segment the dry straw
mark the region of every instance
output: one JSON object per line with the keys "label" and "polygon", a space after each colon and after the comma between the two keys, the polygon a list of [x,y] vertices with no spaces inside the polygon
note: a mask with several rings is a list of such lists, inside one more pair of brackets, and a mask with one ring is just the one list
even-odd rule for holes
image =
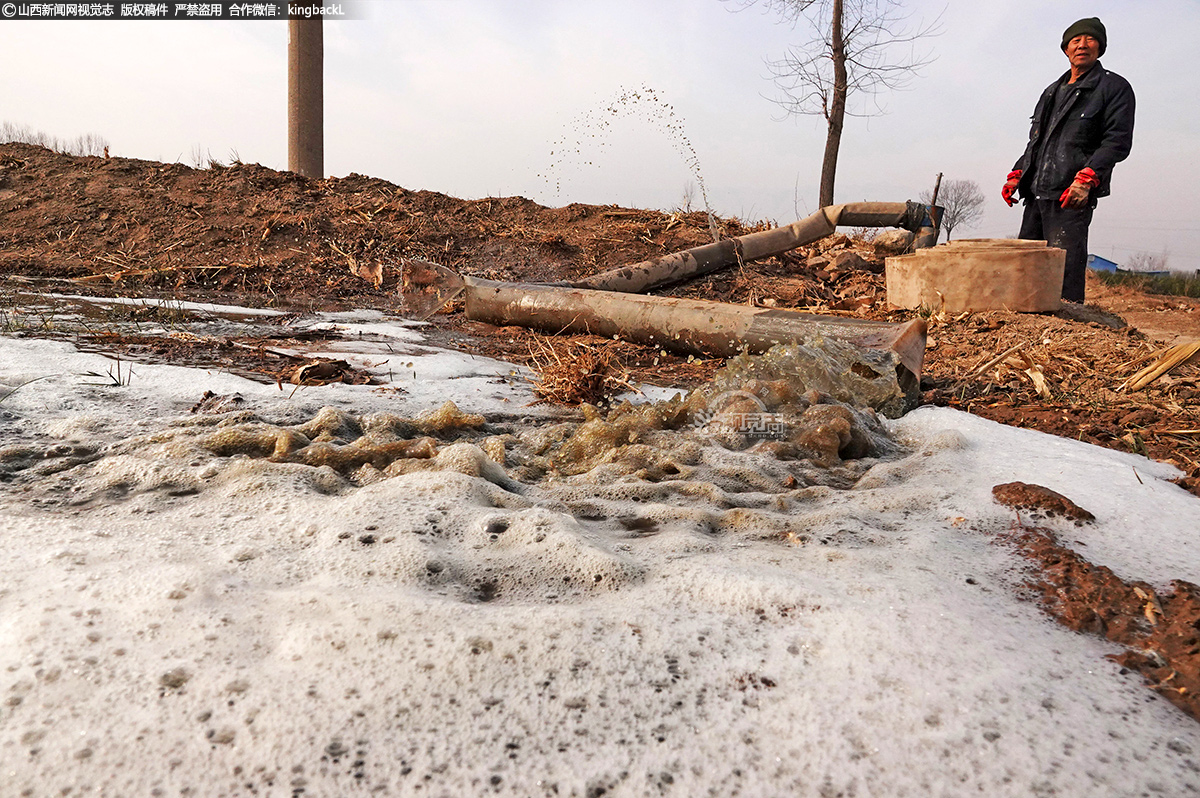
{"label": "dry straw", "polygon": [[551,343],[540,340],[530,346],[531,361],[530,366],[537,376],[533,390],[540,400],[562,405],[600,404],[617,394],[634,388],[627,380],[628,374],[609,345],[596,345],[573,341]]}

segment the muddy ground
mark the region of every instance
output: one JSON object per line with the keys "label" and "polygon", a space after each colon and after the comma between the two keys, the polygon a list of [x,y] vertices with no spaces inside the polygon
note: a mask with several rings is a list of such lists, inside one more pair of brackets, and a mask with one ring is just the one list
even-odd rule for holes
{"label": "muddy ground", "polygon": [[[316,181],[250,164],[213,165],[205,169],[124,158],[69,157],[32,145],[0,144],[0,322],[8,334],[54,334],[21,306],[25,297],[47,291],[74,294],[163,297],[304,311],[358,307],[396,308],[400,259],[426,258],[466,274],[504,280],[546,281],[577,278],[712,240],[707,215],[576,204],[549,209],[522,198],[457,199],[429,191],[413,191],[361,174]],[[1200,300],[1148,295],[1128,288],[1110,289],[1089,276],[1088,306],[1052,315],[993,312],[949,316],[933,311],[922,387],[924,403],[952,406],[987,418],[1174,463],[1186,474],[1180,485],[1200,496],[1200,366],[1185,363],[1137,391],[1125,383],[1169,345],[1200,339]],[[1197,588],[1182,582],[1160,598],[1144,583],[1127,584],[1059,545],[1051,534],[1021,526],[1010,542],[1042,567],[1031,583],[1049,611],[1073,629],[1103,635],[1128,647],[1121,664],[1142,671],[1149,683],[1193,715],[1200,715],[1200,647],[1196,646]],[[887,306],[882,273],[884,252],[866,232],[860,236],[834,235],[812,247],[708,276],[663,293],[902,322],[914,314]],[[584,344],[603,350],[617,380],[686,388],[704,381],[721,363],[681,358],[634,344],[583,337],[568,339],[467,321],[454,306],[431,320],[433,342],[536,366],[539,356]],[[294,381],[299,364],[286,354],[301,344],[284,315],[276,317],[277,333],[203,338],[131,334],[96,325],[79,343],[124,357],[213,366],[272,381]],[[754,229],[735,219],[719,219],[720,234],[732,237]],[[113,311],[150,317],[171,309],[142,307]],[[333,377],[360,381],[364,375],[350,373]]]}

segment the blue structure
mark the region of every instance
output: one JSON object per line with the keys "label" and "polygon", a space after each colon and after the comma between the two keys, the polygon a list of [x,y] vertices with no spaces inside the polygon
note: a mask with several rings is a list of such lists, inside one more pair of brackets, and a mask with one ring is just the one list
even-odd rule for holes
{"label": "blue structure", "polygon": [[[1089,254],[1087,261],[1087,267],[1092,270],[1098,272],[1119,273],[1130,273],[1130,270],[1124,269],[1114,262],[1097,255]],[[1172,273],[1168,270],[1158,270],[1154,271],[1136,271],[1137,274],[1150,277],[1155,277],[1168,276]]]}
{"label": "blue structure", "polygon": [[1121,270],[1118,265],[1114,262],[1097,255],[1089,254],[1087,258],[1087,267],[1093,271],[1114,273]]}

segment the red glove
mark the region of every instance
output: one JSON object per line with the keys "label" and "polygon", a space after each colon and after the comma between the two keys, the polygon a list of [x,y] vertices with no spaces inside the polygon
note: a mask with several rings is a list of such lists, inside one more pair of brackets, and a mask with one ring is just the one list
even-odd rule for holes
{"label": "red glove", "polygon": [[1002,189],[1002,198],[1010,207],[1015,204],[1014,195],[1016,191],[1023,172],[1022,170],[1014,170],[1008,174],[1007,180]]}
{"label": "red glove", "polygon": [[1065,209],[1070,207],[1077,208],[1086,205],[1091,189],[1100,185],[1100,180],[1094,171],[1090,167],[1086,167],[1077,173],[1071,186],[1066,189],[1060,197],[1060,207]]}

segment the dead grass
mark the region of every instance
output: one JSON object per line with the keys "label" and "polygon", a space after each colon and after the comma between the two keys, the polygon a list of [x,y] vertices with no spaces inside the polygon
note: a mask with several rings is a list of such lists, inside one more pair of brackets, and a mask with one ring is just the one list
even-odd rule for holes
{"label": "dead grass", "polygon": [[1200,297],[1200,275],[1183,273],[1159,274],[1145,274],[1129,271],[1120,271],[1115,273],[1098,272],[1097,276],[1104,283],[1111,286],[1128,286],[1147,293],[1177,296]]}
{"label": "dead grass", "polygon": [[629,375],[611,344],[592,344],[575,341],[562,342],[551,339],[540,339],[530,344],[530,368],[538,375],[532,391],[544,402],[574,406],[585,403],[599,406],[623,391],[636,390],[628,381]]}

